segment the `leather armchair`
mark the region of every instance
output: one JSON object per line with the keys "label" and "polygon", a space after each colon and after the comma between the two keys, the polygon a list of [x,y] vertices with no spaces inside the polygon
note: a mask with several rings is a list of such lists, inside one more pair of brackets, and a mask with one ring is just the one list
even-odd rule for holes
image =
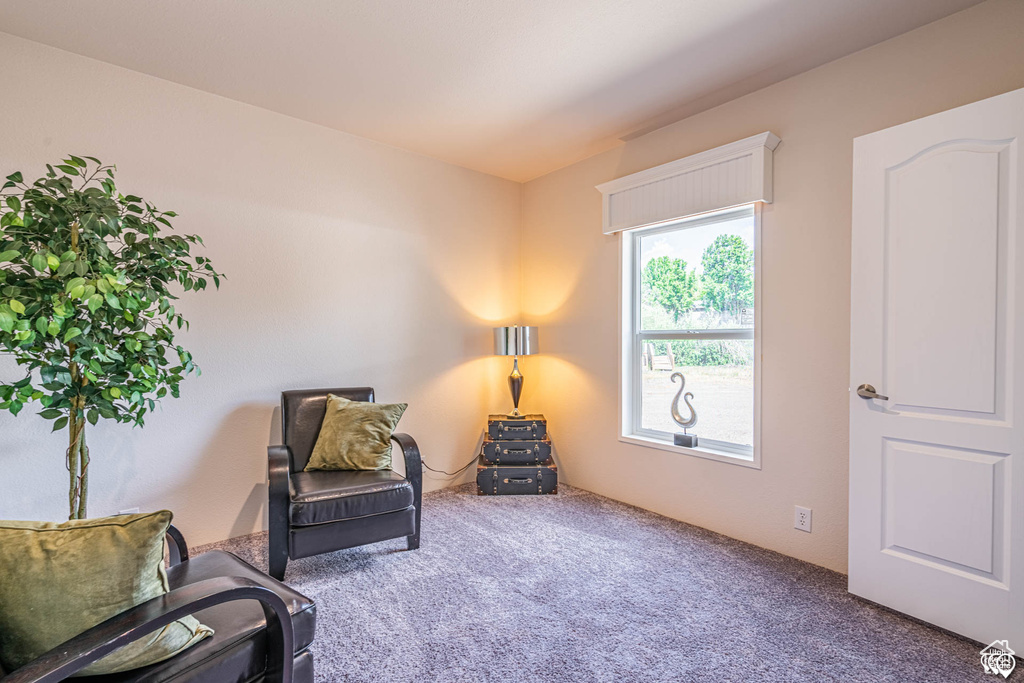
{"label": "leather armchair", "polygon": [[405,536],[409,551],[419,547],[422,488],[422,466],[418,446],[410,435],[396,433],[392,437],[404,456],[405,477],[393,471],[303,471],[315,445],[326,410],[328,393],[358,401],[374,402],[374,389],[362,387],[287,391],[282,393],[282,444],[268,448],[269,498],[269,574],[279,580],[283,579],[289,559],[295,559]]}
{"label": "leather armchair", "polygon": [[215,630],[215,634],[170,659],[135,670],[83,679],[97,683],[155,683],[167,681],[218,683],[261,681],[265,683],[313,683],[313,659],[309,650],[315,631],[315,604],[305,596],[263,574],[234,555],[216,549],[189,560],[187,545],[179,532],[172,526],[168,532],[170,564],[167,570],[169,592],[112,617],[9,674],[0,673],[2,683],[57,683],[125,644],[150,634],[188,613]]}

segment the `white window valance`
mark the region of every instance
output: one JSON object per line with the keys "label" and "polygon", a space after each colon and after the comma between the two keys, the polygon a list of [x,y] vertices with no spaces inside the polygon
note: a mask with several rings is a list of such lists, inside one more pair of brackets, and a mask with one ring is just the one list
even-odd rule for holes
{"label": "white window valance", "polygon": [[781,139],[769,131],[745,139],[629,175],[597,186],[603,197],[603,232],[607,234],[755,202],[772,203],[772,156]]}

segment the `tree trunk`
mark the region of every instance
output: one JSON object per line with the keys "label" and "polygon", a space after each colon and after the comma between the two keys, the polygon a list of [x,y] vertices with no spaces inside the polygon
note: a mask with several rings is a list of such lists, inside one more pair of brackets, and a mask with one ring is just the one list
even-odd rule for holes
{"label": "tree trunk", "polygon": [[88,472],[89,458],[89,451],[86,443],[85,434],[86,420],[80,396],[74,402],[69,415],[69,444],[67,456],[67,460],[70,477],[69,500],[69,520],[84,519],[87,515]]}
{"label": "tree trunk", "polygon": [[[77,394],[71,401],[72,405],[69,411],[69,445],[67,453],[67,464],[70,477],[69,500],[69,520],[87,518],[88,475],[89,453],[85,438],[86,419],[84,398],[81,391],[88,380],[82,376],[75,360],[76,344],[70,343],[68,347],[69,368],[73,384],[78,388]],[[70,224],[71,238],[71,248],[75,254],[79,254],[79,221],[75,220]]]}

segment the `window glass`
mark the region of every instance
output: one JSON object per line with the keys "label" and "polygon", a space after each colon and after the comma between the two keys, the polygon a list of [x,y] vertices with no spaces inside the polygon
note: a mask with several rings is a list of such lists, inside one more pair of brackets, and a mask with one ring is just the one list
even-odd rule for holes
{"label": "window glass", "polygon": [[[749,460],[753,458],[755,410],[755,258],[756,216],[750,207],[634,231],[626,253],[624,286],[631,292],[631,314],[624,322],[631,326],[625,372],[631,394],[625,413],[631,434],[673,443],[673,435],[685,431],[678,422],[687,422],[695,412],[697,421],[686,430],[698,438],[697,447]],[[678,420],[673,419],[673,403],[677,400]]]}
{"label": "window glass", "polygon": [[[700,439],[718,441],[747,446],[753,446],[753,373],[754,365],[753,340],[741,339],[717,340],[652,340],[644,343],[641,362],[642,370],[641,392],[642,428],[671,433],[684,431],[673,420],[671,410],[673,400],[680,390],[679,377],[674,383],[671,378],[676,373],[681,373],[685,381],[684,395],[692,392],[690,402],[697,414],[697,425],[688,431],[698,434]],[[678,411],[685,420],[692,415],[682,395],[678,403]]]}
{"label": "window glass", "polygon": [[750,213],[733,219],[694,226],[654,232],[640,237],[640,303],[641,329],[646,330],[754,328],[754,217]]}

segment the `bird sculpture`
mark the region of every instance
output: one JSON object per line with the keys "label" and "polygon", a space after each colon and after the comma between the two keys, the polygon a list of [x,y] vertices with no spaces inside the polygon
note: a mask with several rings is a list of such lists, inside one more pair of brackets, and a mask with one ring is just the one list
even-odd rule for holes
{"label": "bird sculpture", "polygon": [[[684,375],[679,372],[674,372],[671,376],[671,380],[674,384],[678,378],[680,382],[680,387],[672,402],[671,411],[673,420],[686,431],[688,429],[694,427],[697,423],[697,414],[690,401],[694,397],[691,392],[684,393],[686,380]],[[690,412],[689,418],[684,419],[679,410],[679,402],[681,396]]]}

